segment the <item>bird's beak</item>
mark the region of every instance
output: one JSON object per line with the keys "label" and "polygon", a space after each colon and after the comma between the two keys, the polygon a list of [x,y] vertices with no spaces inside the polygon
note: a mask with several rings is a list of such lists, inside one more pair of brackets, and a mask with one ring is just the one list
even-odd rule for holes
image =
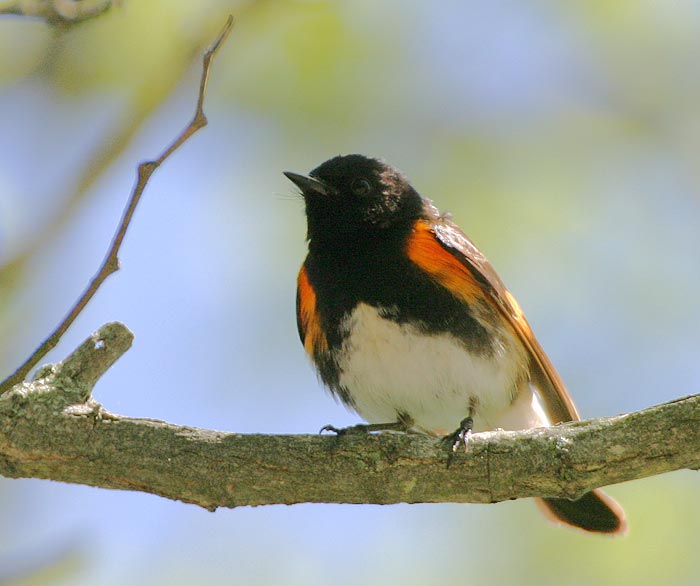
{"label": "bird's beak", "polygon": [[306,196],[313,194],[325,196],[329,194],[329,189],[323,182],[308,176],[286,171],[283,174],[298,187],[302,190],[302,195]]}

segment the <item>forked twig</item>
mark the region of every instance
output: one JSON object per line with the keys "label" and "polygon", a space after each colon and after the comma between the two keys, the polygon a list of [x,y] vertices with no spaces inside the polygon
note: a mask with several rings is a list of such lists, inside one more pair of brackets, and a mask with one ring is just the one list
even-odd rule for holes
{"label": "forked twig", "polygon": [[141,163],[138,168],[137,180],[107,253],[102,264],[83,293],[59,325],[15,372],[0,384],[0,394],[10,390],[13,386],[22,382],[43,357],[58,344],[61,338],[90,301],[107,277],[119,269],[119,250],[142,194],[153,172],[176,150],[197,131],[207,125],[207,120],[203,110],[203,106],[212,60],[230,32],[233,25],[233,17],[229,16],[221,32],[204,54],[196,111],[192,120],[169,147],[155,160]]}

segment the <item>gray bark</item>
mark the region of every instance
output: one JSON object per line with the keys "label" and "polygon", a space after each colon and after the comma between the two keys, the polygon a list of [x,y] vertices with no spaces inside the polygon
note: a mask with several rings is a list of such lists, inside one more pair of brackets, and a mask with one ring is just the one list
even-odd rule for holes
{"label": "gray bark", "polygon": [[417,434],[389,433],[366,435],[268,435],[228,433],[176,425],[152,419],[135,419],[109,413],[90,396],[95,381],[131,346],[132,334],[120,323],[103,326],[62,363],[41,368],[33,381],[19,384],[0,397],[0,474],[7,477],[48,479],[107,488],[142,491],[208,508],[307,502],[360,503],[439,502],[486,503],[524,497],[576,497],[594,488],[686,468],[700,468],[700,395],[690,396],[634,413],[517,432],[497,431],[472,435],[466,451],[456,453],[448,469],[448,449],[441,439]]}

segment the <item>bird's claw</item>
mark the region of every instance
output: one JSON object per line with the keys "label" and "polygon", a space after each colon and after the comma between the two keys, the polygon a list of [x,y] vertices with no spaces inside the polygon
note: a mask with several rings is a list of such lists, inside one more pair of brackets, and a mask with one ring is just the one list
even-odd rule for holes
{"label": "bird's claw", "polygon": [[468,444],[472,433],[473,423],[473,418],[470,416],[462,420],[458,429],[453,433],[445,436],[444,441],[449,444],[449,450],[447,466],[451,465],[454,455],[461,446],[463,446],[465,453],[468,449]]}
{"label": "bird's claw", "polygon": [[330,424],[327,424],[320,429],[318,433],[322,434],[325,432],[330,432],[334,433],[338,435],[341,435],[345,433],[345,429],[343,428],[340,429]]}

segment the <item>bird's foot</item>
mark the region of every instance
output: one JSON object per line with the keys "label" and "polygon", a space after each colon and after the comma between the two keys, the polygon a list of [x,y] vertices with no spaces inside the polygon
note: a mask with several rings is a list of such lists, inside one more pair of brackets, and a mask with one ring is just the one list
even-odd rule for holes
{"label": "bird's foot", "polygon": [[448,462],[448,467],[451,465],[454,455],[459,448],[463,446],[465,453],[468,449],[468,445],[472,432],[474,422],[472,417],[468,416],[461,421],[458,429],[454,432],[444,437],[443,440],[449,447]]}
{"label": "bird's foot", "polygon": [[406,432],[410,430],[414,423],[411,417],[405,416],[400,416],[396,421],[383,423],[360,424],[343,428],[338,428],[332,425],[326,425],[319,430],[319,433],[330,432],[337,434],[339,436],[343,435],[369,433],[381,431],[395,431]]}

